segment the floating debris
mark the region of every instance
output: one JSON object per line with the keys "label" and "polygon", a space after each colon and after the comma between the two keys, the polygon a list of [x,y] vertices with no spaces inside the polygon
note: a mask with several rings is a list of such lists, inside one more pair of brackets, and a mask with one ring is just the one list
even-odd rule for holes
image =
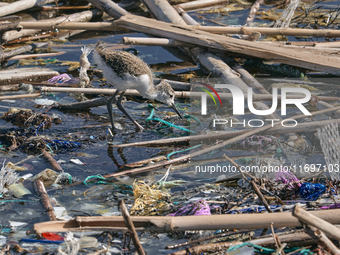
{"label": "floating debris", "polygon": [[17,182],[20,178],[18,174],[16,173],[14,169],[7,165],[9,164],[6,164],[5,166],[5,160],[0,171],[0,197],[4,196],[2,195],[8,192],[8,187]]}
{"label": "floating debris", "polygon": [[4,114],[2,118],[8,122],[9,122],[19,127],[24,127],[26,128],[32,126],[38,127],[42,127],[43,129],[51,127],[53,120],[50,116],[45,114],[39,113],[35,113],[31,110],[20,110],[15,108],[11,108],[9,111]]}
{"label": "floating debris", "polygon": [[171,197],[168,192],[163,190],[159,190],[154,186],[151,187],[147,184],[142,181],[138,181],[133,184],[133,191],[135,199],[134,204],[131,209],[131,215],[162,215],[165,211],[169,210],[170,206]]}

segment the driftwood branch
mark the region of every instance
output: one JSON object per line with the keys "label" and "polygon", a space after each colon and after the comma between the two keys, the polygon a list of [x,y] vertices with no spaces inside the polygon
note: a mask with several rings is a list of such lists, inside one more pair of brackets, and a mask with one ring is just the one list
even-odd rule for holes
{"label": "driftwood branch", "polygon": [[63,173],[63,170],[56,160],[53,158],[51,154],[46,151],[43,151],[42,154],[43,156],[46,160],[51,165],[53,169],[57,171],[62,171]]}
{"label": "driftwood branch", "polygon": [[47,193],[43,182],[38,178],[34,181],[35,189],[36,191],[41,198],[43,205],[44,206],[51,221],[56,221],[57,219],[54,213],[53,208],[53,207]]}
{"label": "driftwood branch", "polygon": [[18,12],[31,8],[35,6],[41,5],[54,2],[54,0],[21,0],[2,6],[0,10],[0,17],[5,16]]}
{"label": "driftwood branch", "polygon": [[[81,12],[75,13],[65,16],[61,16],[56,18],[41,20],[33,22],[27,22],[27,24],[35,24],[31,27],[27,26],[21,26],[21,21],[18,25],[23,27],[23,29],[19,31],[7,31],[2,35],[1,40],[3,43],[15,40],[22,37],[31,36],[36,34],[40,32],[40,30],[50,30],[58,27],[58,25],[66,24],[70,22],[82,22],[89,21],[94,18],[102,17],[102,12],[96,9],[92,10],[89,10]],[[81,28],[76,28],[76,30],[81,30]],[[48,24],[48,26],[45,25]],[[91,24],[93,23],[88,23]]]}
{"label": "driftwood branch", "polygon": [[[319,218],[297,205],[296,205],[293,210],[292,215],[296,217],[303,222],[316,228],[320,230],[326,234],[328,236],[337,240],[340,240],[340,231],[339,229],[328,222],[324,220]],[[330,213],[336,213],[336,210],[329,210]]]}
{"label": "driftwood branch", "polygon": [[35,98],[40,96],[40,93],[35,93],[33,94],[22,94],[7,96],[0,96],[0,100],[8,100],[13,99],[28,98]]}
{"label": "driftwood branch", "polygon": [[340,254],[340,251],[333,243],[323,232],[316,228],[308,225],[306,226],[305,227],[305,232],[309,235],[321,246],[326,250],[332,254],[335,255]]}
{"label": "driftwood branch", "polygon": [[[53,87],[41,87],[39,91],[50,93],[50,92],[71,93],[99,94],[111,95],[117,90],[113,89],[105,89],[83,88],[75,88]],[[174,91],[176,98],[201,98],[202,94],[201,92]],[[252,98],[256,101],[272,101],[272,94],[254,94]],[[339,97],[318,96],[319,100],[326,101],[336,101],[340,99]],[[233,99],[232,93],[219,93],[220,99]],[[137,90],[127,90],[125,95],[136,96],[141,96]],[[305,97],[302,95],[287,95],[286,99],[299,99]],[[281,96],[279,94],[277,99],[281,100]],[[1,78],[0,81],[1,83]]]}
{"label": "driftwood branch", "polygon": [[175,7],[180,8],[186,11],[196,9],[208,7],[216,5],[225,4],[226,4],[230,1],[226,0],[198,0],[196,1],[192,1],[184,3],[179,4],[173,7]]}
{"label": "driftwood branch", "polygon": [[33,44],[26,45],[13,50],[6,51],[3,55],[4,59],[7,59],[12,57],[23,53],[26,52],[34,50],[34,49],[44,47],[48,45],[48,43],[31,43]]}
{"label": "driftwood branch", "polygon": [[55,76],[59,75],[59,72],[46,68],[42,68],[35,67],[31,68],[21,68],[4,70],[0,70],[0,85],[17,84],[17,83],[35,81],[44,81]]}
{"label": "driftwood branch", "polygon": [[139,240],[139,238],[135,228],[134,224],[131,219],[130,215],[123,199],[121,202],[120,200],[120,207],[125,224],[129,231],[135,247],[139,255],[145,255],[144,249],[143,248]]}

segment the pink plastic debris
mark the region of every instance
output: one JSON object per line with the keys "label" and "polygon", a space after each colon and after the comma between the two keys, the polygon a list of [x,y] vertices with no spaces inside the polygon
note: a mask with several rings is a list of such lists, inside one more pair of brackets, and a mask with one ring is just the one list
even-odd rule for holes
{"label": "pink plastic debris", "polygon": [[55,76],[48,80],[49,83],[63,83],[68,81],[72,79],[71,78],[68,74],[64,73],[66,74],[60,74],[62,75]]}
{"label": "pink plastic debris", "polygon": [[340,208],[340,204],[334,204],[329,206],[319,207],[322,209],[333,209]]}
{"label": "pink plastic debris", "polygon": [[193,215],[211,215],[211,213],[210,208],[208,204],[205,200],[201,199],[192,204],[187,205],[181,208],[177,211],[174,213],[167,215],[170,216],[174,216]]}
{"label": "pink plastic debris", "polygon": [[[274,181],[281,181],[283,185],[284,184],[289,186],[288,187],[292,188],[296,187],[296,184],[299,188],[301,185],[300,180],[292,173],[289,171],[283,171],[275,173],[277,179]],[[291,184],[294,183],[295,185],[295,186]]]}

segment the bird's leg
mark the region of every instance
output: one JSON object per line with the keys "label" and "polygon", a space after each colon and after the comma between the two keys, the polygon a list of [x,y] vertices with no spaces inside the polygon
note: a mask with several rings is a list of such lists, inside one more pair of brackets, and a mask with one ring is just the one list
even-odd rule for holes
{"label": "bird's leg", "polygon": [[109,99],[107,103],[107,107],[111,123],[112,128],[113,130],[115,129],[113,119],[113,109],[112,104],[116,97],[119,92],[117,89],[116,91]]}
{"label": "bird's leg", "polygon": [[133,119],[123,106],[121,101],[122,101],[123,96],[125,93],[126,92],[122,92],[117,102],[117,106],[119,110],[120,110],[133,122],[136,127],[137,130],[141,132],[144,128]]}

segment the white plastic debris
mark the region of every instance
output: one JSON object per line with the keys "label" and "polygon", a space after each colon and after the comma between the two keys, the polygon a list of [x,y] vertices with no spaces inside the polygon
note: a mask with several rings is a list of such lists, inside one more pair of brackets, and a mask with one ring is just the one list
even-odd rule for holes
{"label": "white plastic debris", "polygon": [[40,98],[42,99],[38,98],[40,99],[36,99],[33,101],[37,104],[42,105],[49,105],[47,106],[54,104],[55,102],[54,100],[46,99]]}
{"label": "white plastic debris", "polygon": [[9,221],[10,225],[12,228],[16,228],[21,227],[27,225],[27,223],[25,222]]}
{"label": "white plastic debris", "polygon": [[7,165],[5,167],[5,162],[4,160],[3,165],[0,171],[0,196],[8,191],[7,187],[13,184],[18,181],[20,177],[19,176],[15,171],[14,169]]}
{"label": "white plastic debris", "polygon": [[85,165],[85,163],[84,163],[78,159],[70,159],[70,163],[71,162],[78,165]]}
{"label": "white plastic debris", "polygon": [[53,207],[54,211],[54,215],[55,214],[57,219],[64,220],[70,220],[73,218],[69,216],[65,207],[60,206],[58,207]]}
{"label": "white plastic debris", "polygon": [[31,194],[32,194],[27,188],[26,189],[22,183],[15,183],[13,184],[9,186],[8,185],[8,190],[13,193],[15,197],[20,198],[26,195]]}
{"label": "white plastic debris", "polygon": [[[67,233],[66,238],[63,240],[65,241],[64,244],[60,245],[58,248],[58,254],[56,255],[77,255],[80,248],[80,244],[79,239],[78,239],[74,237],[72,232],[68,232],[70,233]],[[66,245],[66,249],[64,251],[63,249]]]}

